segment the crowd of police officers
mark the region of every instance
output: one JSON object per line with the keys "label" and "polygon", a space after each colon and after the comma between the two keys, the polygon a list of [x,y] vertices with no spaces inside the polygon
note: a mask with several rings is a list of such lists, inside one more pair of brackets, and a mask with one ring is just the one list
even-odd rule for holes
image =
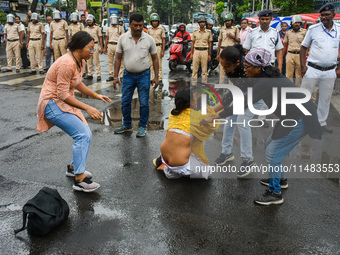
{"label": "crowd of police officers", "polygon": [[[333,22],[334,15],[334,5],[326,4],[320,10],[320,23],[310,27],[308,32],[302,28],[302,18],[298,15],[292,16],[291,27],[287,32],[287,24],[282,24],[282,32],[270,27],[273,11],[265,10],[258,13],[259,21],[259,27],[249,29],[247,19],[241,20],[241,30],[233,25],[233,15],[227,12],[222,16],[224,24],[219,33],[218,39],[217,60],[219,60],[219,55],[224,48],[241,43],[246,52],[255,48],[263,48],[268,50],[272,57],[272,66],[276,65],[280,70],[286,72],[287,77],[295,80],[296,85],[304,87],[313,92],[312,99],[316,98],[316,84],[322,85],[319,95],[318,113],[320,117],[320,122],[327,132],[333,132],[325,123],[328,115],[331,95],[337,73],[333,71],[337,66],[337,60],[340,37],[340,26]],[[31,66],[30,74],[36,74],[35,59],[37,59],[39,74],[44,73],[42,57],[45,46],[53,50],[55,60],[67,52],[67,44],[74,34],[82,30],[88,32],[94,39],[95,46],[91,57],[87,62],[85,79],[93,79],[93,61],[95,66],[97,81],[101,81],[101,68],[98,54],[108,54],[109,78],[105,81],[113,81],[113,70],[114,58],[119,37],[126,31],[117,15],[111,15],[109,25],[105,37],[105,43],[103,42],[101,28],[95,24],[95,17],[90,14],[85,18],[82,14],[80,22],[78,13],[72,13],[70,17],[72,22],[69,26],[66,21],[61,18],[61,14],[57,9],[53,14],[53,21],[48,24],[49,33],[45,33],[46,28],[39,21],[37,13],[31,13],[31,20],[27,28],[27,45]],[[202,82],[207,82],[207,72],[208,64],[211,60],[213,42],[217,37],[216,33],[212,28],[215,22],[200,15],[198,20],[199,28],[192,33],[191,57],[193,64],[192,81],[195,86],[200,68],[202,73]],[[20,73],[20,51],[25,45],[25,35],[24,26],[16,23],[16,17],[12,14],[8,14],[4,32],[4,42],[6,42],[7,68],[2,72],[12,72],[13,53],[15,57],[16,72]],[[154,38],[156,44],[158,59],[160,64],[159,73],[159,93],[157,97],[161,97],[162,85],[162,60],[165,49],[165,32],[160,23],[160,18],[157,13],[150,14],[151,28],[143,30]],[[221,66],[220,73],[220,83],[224,83],[225,73]],[[119,77],[123,76],[123,66],[121,66]],[[311,49],[306,64],[307,49]],[[151,88],[150,97],[154,94]],[[185,30],[185,26],[179,26]],[[306,74],[304,80],[301,78]],[[45,41],[50,43],[45,45]],[[330,71],[329,75],[325,71]]]}

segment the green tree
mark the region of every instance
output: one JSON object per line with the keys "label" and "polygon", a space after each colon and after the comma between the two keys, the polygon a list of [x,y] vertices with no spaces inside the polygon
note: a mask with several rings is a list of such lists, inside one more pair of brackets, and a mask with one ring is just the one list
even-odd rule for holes
{"label": "green tree", "polygon": [[184,23],[188,23],[192,20],[192,15],[198,11],[199,1],[200,0],[154,0],[152,1],[153,5],[153,10],[155,10],[159,15],[162,23],[163,22],[168,23],[172,23],[172,20],[174,20],[174,23],[182,22]]}
{"label": "green tree", "polygon": [[52,17],[53,13],[53,10],[50,8],[49,7],[46,11],[46,17],[48,17],[48,16]]}
{"label": "green tree", "polygon": [[307,0],[272,0],[273,4],[280,7],[280,14],[283,16],[289,16],[294,14],[305,13],[309,13],[313,11],[316,4],[315,1]]}
{"label": "green tree", "polygon": [[7,13],[6,13],[2,10],[0,8],[0,22],[1,20],[2,24],[5,24],[6,23],[6,19]]}

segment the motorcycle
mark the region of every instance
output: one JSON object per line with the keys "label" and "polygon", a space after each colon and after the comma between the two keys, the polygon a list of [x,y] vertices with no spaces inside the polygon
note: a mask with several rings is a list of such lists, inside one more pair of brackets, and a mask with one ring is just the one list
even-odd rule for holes
{"label": "motorcycle", "polygon": [[212,72],[218,67],[219,63],[219,61],[217,59],[217,50],[218,46],[213,43],[213,48],[211,57],[211,61],[208,64],[208,74],[211,75],[212,75]]}
{"label": "motorcycle", "polygon": [[191,54],[191,50],[190,47],[188,47],[186,56],[183,56],[182,52],[183,50],[183,39],[179,37],[174,37],[171,41],[170,54],[169,63],[169,67],[171,71],[174,71],[178,65],[183,65],[187,66],[187,68],[191,73],[191,67],[192,61],[190,58]]}

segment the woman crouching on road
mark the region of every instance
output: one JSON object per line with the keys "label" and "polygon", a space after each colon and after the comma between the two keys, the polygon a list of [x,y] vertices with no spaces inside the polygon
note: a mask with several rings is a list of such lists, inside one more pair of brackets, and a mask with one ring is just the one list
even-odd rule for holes
{"label": "woman crouching on road", "polygon": [[[208,179],[209,174],[206,167],[209,162],[205,154],[203,143],[218,127],[203,127],[200,123],[203,118],[201,113],[195,109],[197,105],[197,99],[195,94],[190,87],[183,87],[176,93],[175,100],[176,107],[172,109],[170,114],[166,137],[160,147],[161,155],[153,161],[155,167],[158,168],[165,163],[164,172],[167,178],[172,179],[176,179],[181,177],[202,178]],[[216,113],[208,106],[208,116],[211,116]]]}
{"label": "woman crouching on road", "polygon": [[92,173],[85,171],[85,168],[92,135],[91,131],[81,111],[84,110],[94,119],[101,119],[102,115],[97,109],[77,100],[74,95],[75,88],[82,93],[104,102],[112,102],[107,96],[99,95],[88,88],[82,81],[82,77],[85,67],[85,60],[87,60],[93,55],[94,49],[94,40],[86,31],[80,31],[74,35],[68,45],[69,52],[58,59],[50,68],[46,76],[41,92],[38,104],[38,114],[39,122],[36,128],[40,133],[49,130],[54,124],[64,131],[74,139],[73,148],[73,156],[71,165],[67,166],[66,176],[74,177],[74,182],[73,189],[79,191],[90,192],[94,191],[100,187],[98,183],[91,181]]}
{"label": "woman crouching on road", "polygon": [[[273,101],[277,100],[277,106],[274,112],[278,120],[274,128],[273,132],[268,138],[266,142],[266,159],[269,169],[269,179],[262,179],[260,183],[269,187],[262,196],[258,197],[254,202],[263,205],[282,204],[284,200],[281,193],[281,181],[284,177],[282,169],[282,161],[292,150],[307,134],[312,138],[317,139],[321,139],[322,135],[322,130],[317,117],[316,108],[314,104],[310,99],[310,92],[309,98],[305,99],[307,95],[300,91],[296,91],[296,85],[280,73],[279,69],[271,66],[271,56],[270,52],[264,49],[251,49],[245,58],[244,69],[248,78],[257,78],[255,79],[249,79],[249,84],[252,88],[253,103],[257,102],[262,99],[268,107],[272,107]],[[224,118],[233,115],[233,106],[226,108],[222,112],[204,120],[203,123],[209,123],[216,119]],[[286,98],[292,100],[300,102],[296,104],[286,104],[286,114],[282,113],[282,104],[281,89],[290,89],[292,92],[287,93]],[[311,115],[304,114],[297,105],[301,104]],[[244,109],[248,108],[248,95],[246,94],[244,100]],[[277,89],[278,93],[277,98],[273,98],[273,88]]]}

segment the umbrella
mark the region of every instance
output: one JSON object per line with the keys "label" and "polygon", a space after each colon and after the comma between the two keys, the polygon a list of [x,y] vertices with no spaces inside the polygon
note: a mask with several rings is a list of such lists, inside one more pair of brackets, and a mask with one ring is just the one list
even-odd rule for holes
{"label": "umbrella", "polygon": [[278,30],[279,31],[281,31],[281,24],[285,22],[288,24],[288,30],[290,27],[290,25],[292,17],[278,17],[274,19],[273,19],[270,24],[270,26]]}

